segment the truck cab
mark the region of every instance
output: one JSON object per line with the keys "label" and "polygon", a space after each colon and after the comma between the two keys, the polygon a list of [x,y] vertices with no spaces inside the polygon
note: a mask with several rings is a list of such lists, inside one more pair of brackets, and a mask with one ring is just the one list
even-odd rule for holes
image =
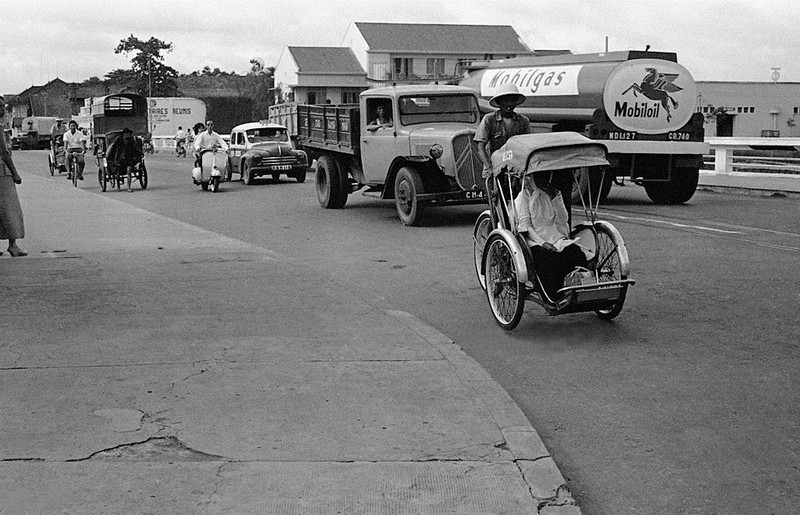
{"label": "truck cab", "polygon": [[[479,167],[476,174],[470,159],[464,159],[463,152],[471,150],[473,138],[481,119],[476,92],[453,86],[420,86],[416,85],[372,89],[362,93],[360,98],[361,156],[363,175],[360,182],[370,186],[391,185],[400,169],[404,167],[415,170],[430,191],[445,189],[475,191],[482,189],[482,180]],[[394,198],[392,188],[382,188],[382,198]],[[377,122],[379,110],[390,120],[389,124]]]}

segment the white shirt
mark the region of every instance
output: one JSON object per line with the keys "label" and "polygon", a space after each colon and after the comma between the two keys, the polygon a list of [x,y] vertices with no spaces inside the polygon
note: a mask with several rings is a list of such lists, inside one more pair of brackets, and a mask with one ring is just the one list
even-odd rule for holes
{"label": "white shirt", "polygon": [[216,145],[225,150],[229,149],[226,143],[218,133],[214,132],[210,134],[206,131],[202,131],[194,140],[194,147],[196,151],[207,150],[211,150]]}
{"label": "white shirt", "polygon": [[174,138],[176,139],[174,140],[178,140],[182,139],[185,140],[187,136],[185,131],[181,129],[177,131]]}
{"label": "white shirt", "polygon": [[79,130],[76,130],[74,134],[70,130],[63,134],[63,140],[65,147],[66,151],[75,150],[83,150],[87,141],[87,137]]}
{"label": "white shirt", "polygon": [[525,235],[530,244],[542,246],[546,241],[553,244],[559,252],[569,245],[577,241],[569,238],[570,229],[567,212],[560,191],[552,200],[548,194],[535,186],[530,194],[525,187],[516,198],[515,204],[519,219],[518,230]]}

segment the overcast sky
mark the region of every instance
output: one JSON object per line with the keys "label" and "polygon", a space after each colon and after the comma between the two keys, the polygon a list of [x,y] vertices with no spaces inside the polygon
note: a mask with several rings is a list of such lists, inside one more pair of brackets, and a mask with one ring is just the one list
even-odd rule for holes
{"label": "overcast sky", "polygon": [[800,82],[800,3],[796,0],[414,0],[305,0],[261,1],[241,0],[191,1],[135,0],[120,1],[80,0],[76,2],[21,0],[3,1],[0,16],[0,93],[15,93],[57,77],[69,82],[80,82],[92,76],[102,77],[111,70],[130,67],[129,58],[113,53],[118,42],[132,34],[144,40],[154,37],[173,44],[173,51],[165,55],[165,63],[184,74],[207,67],[243,73],[249,70],[251,58],[262,58],[267,66],[275,66],[285,46],[340,46],[350,23],[361,21],[378,22],[512,25],[529,47],[537,49],[568,49],[576,53],[603,52],[607,36],[610,50],[643,49],[678,52],[678,59],[698,80],[769,81],[773,67],[781,68],[781,81]]}

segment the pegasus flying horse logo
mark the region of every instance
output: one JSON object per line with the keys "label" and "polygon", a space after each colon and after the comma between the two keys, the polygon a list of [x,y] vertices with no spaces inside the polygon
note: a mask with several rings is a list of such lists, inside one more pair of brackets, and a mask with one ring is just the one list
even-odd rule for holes
{"label": "pegasus flying horse logo", "polygon": [[623,95],[633,89],[635,97],[640,93],[652,100],[659,101],[664,108],[667,114],[667,121],[671,121],[670,102],[673,108],[677,108],[678,102],[671,97],[669,93],[674,93],[684,89],[673,83],[680,75],[676,73],[660,73],[654,68],[646,68],[647,74],[639,85],[634,83],[621,94]]}

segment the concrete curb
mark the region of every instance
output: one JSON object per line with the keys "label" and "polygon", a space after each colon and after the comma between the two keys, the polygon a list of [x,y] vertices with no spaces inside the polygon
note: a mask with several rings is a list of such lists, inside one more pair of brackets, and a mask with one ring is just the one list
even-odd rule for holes
{"label": "concrete curb", "polygon": [[743,194],[770,195],[778,194],[792,197],[800,195],[800,175],[746,172],[733,172],[729,174],[721,174],[707,170],[701,170],[699,180],[698,188],[709,189],[713,191],[728,192]]}
{"label": "concrete curb", "polygon": [[403,311],[385,310],[386,314],[393,317],[407,326],[443,355],[463,381],[470,386],[489,411],[504,437],[505,441],[497,444],[510,452],[533,496],[538,502],[539,513],[557,514],[561,515],[581,513],[567,486],[566,481],[534,428],[516,403],[510,396],[474,359],[470,357],[447,336],[409,313]]}

